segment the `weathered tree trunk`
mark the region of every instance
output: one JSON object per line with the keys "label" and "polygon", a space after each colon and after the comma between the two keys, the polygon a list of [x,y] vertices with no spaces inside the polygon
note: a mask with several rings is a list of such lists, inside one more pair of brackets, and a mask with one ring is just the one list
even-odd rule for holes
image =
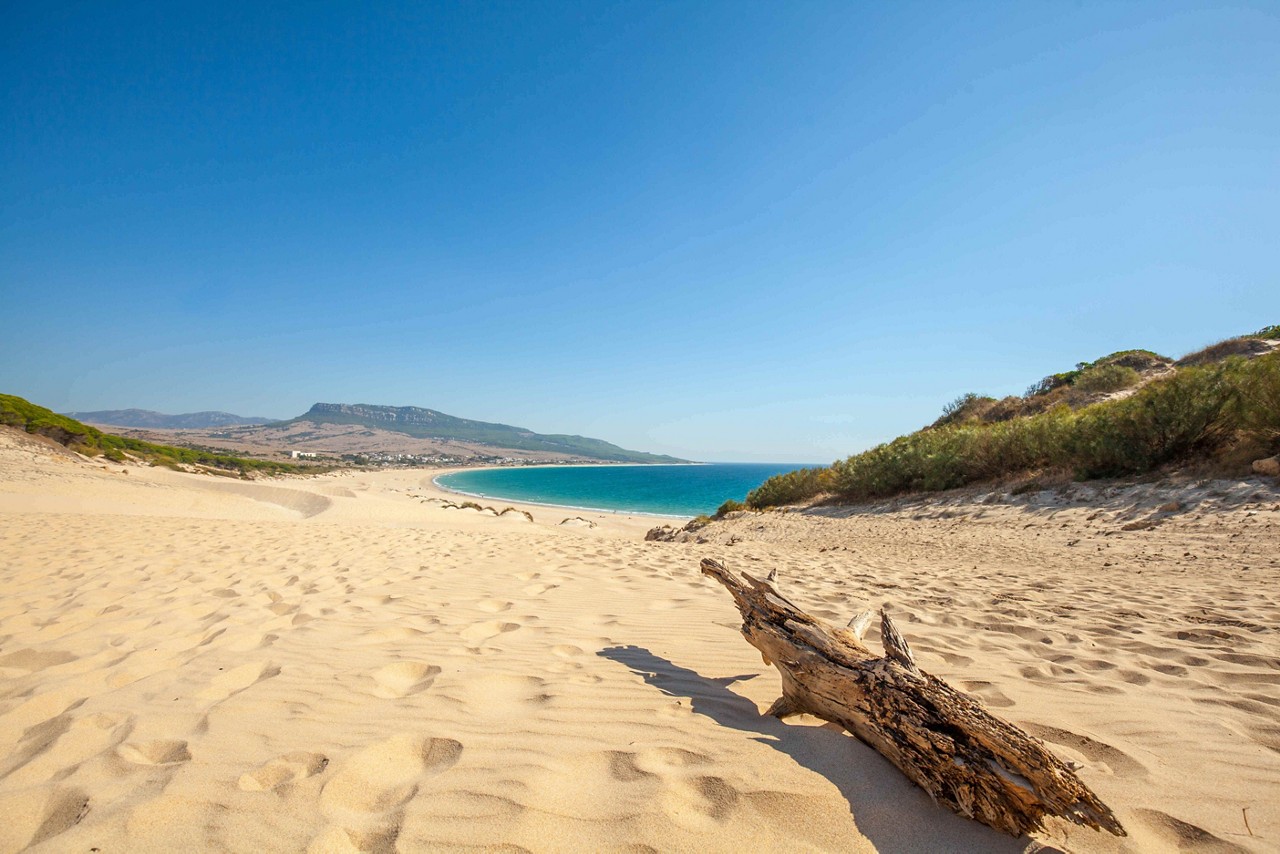
{"label": "weathered tree trunk", "polygon": [[881,631],[886,655],[878,658],[861,641],[873,615],[869,610],[852,619],[847,628],[838,628],[806,613],[779,594],[769,579],[762,581],[742,573],[743,582],[715,560],[703,559],[700,570],[727,587],[743,617],[743,634],[782,675],[782,695],[767,712],[780,718],[804,712],[839,724],[879,752],[934,798],[960,814],[1015,836],[1040,828],[1046,814],[1122,836],[1126,833],[1111,811],[1077,777],[1074,772],[1033,737],[990,714],[979,702],[918,668],[909,647],[886,612],[881,611]]}

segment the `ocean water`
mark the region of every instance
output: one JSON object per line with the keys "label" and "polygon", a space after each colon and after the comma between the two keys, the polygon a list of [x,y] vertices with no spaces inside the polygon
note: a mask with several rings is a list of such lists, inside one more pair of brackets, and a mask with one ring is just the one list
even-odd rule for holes
{"label": "ocean water", "polygon": [[684,517],[713,513],[726,499],[742,500],[748,492],[773,475],[805,467],[796,464],[718,463],[701,465],[622,465],[554,467],[542,466],[467,470],[441,476],[435,482],[445,489],[488,499],[503,499],[576,508]]}

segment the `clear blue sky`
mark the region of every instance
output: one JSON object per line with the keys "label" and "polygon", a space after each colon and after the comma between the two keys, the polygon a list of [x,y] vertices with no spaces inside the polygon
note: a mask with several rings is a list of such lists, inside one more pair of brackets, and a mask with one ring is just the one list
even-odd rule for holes
{"label": "clear blue sky", "polygon": [[0,309],[0,389],[62,411],[136,407],[172,412],[212,409],[288,418],[319,401],[429,406],[456,415],[603,438],[628,447],[714,460],[831,461],[927,423],[960,392],[1019,393],[1041,376],[1120,348],[1149,347],[1173,355],[1280,320],[1280,7],[1278,3],[1018,3],[177,3],[4,3],[0,8]]}

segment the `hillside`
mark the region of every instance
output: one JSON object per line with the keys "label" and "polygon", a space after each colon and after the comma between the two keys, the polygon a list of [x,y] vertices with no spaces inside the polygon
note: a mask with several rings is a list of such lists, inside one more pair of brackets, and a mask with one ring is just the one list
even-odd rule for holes
{"label": "hillside", "polygon": [[199,430],[220,427],[267,424],[280,419],[261,417],[247,417],[219,411],[206,411],[173,415],[143,409],[126,409],[101,411],[65,413],[68,417],[92,424],[143,429],[160,429],[171,430],[188,429]]}
{"label": "hillside", "polygon": [[237,474],[242,477],[257,474],[298,473],[305,469],[288,463],[252,459],[196,449],[175,447],[107,433],[13,395],[0,394],[0,425],[19,429],[31,435],[41,436],[78,453],[88,456],[102,456],[115,462],[131,460],[181,470]]}
{"label": "hillside", "polygon": [[539,434],[527,429],[503,424],[470,420],[419,407],[397,407],[360,404],[315,403],[308,412],[286,423],[342,424],[401,433],[412,437],[450,440],[474,443],[497,448],[552,453],[603,461],[649,463],[677,463],[686,461],[673,457],[628,450],[598,439],[573,435]]}
{"label": "hillside", "polygon": [[805,469],[772,478],[747,496],[746,506],[757,509],[816,500],[860,501],[921,492],[934,492],[997,479],[1021,477],[1031,486],[1041,476],[1080,480],[1142,474],[1173,465],[1194,465],[1215,473],[1242,473],[1252,460],[1280,453],[1280,326],[1269,326],[1255,333],[1228,339],[1175,360],[1146,350],[1120,351],[1035,382],[1023,396],[993,397],[969,393],[945,406],[941,417],[931,425],[823,468]]}

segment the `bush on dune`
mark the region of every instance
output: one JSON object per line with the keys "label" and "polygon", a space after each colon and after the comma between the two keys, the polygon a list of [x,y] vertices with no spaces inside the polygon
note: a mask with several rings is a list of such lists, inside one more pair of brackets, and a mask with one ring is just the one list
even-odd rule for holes
{"label": "bush on dune", "polygon": [[1228,362],[1183,370],[1163,382],[1149,386],[1130,398],[1094,407],[1081,414],[1069,444],[1063,448],[1064,460],[1081,478],[1141,473],[1166,463],[1199,455],[1206,456],[1220,449],[1242,427],[1238,405],[1246,364]]}
{"label": "bush on dune", "polygon": [[[1170,463],[1193,460],[1211,460],[1242,441],[1273,450],[1280,448],[1280,355],[1279,351],[1252,359],[1234,357],[1180,369],[1141,388],[1128,397],[1101,401],[1075,410],[1063,402],[1035,414],[991,422],[974,419],[943,420],[979,406],[991,407],[991,399],[969,394],[950,405],[939,423],[832,464],[828,469],[807,469],[773,477],[747,496],[747,505],[755,509],[808,501],[825,494],[852,502],[909,493],[938,491],[1038,470],[1062,470],[1080,479],[1144,473]],[[1094,389],[1131,387],[1136,371],[1124,365],[1082,369],[1075,382],[1098,370],[1097,379],[1089,381]]]}
{"label": "bush on dune", "polygon": [[162,445],[102,432],[95,428],[31,403],[17,396],[0,394],[0,423],[21,429],[30,434],[43,436],[85,456],[103,456],[115,462],[125,462],[129,455],[141,460],[176,470],[192,465],[235,472],[243,476],[253,472],[269,474],[297,473],[305,470],[296,465],[265,460],[256,460],[208,451]]}
{"label": "bush on dune", "polygon": [[806,468],[774,476],[748,495],[745,505],[752,509],[761,509],[765,507],[782,505],[806,500],[829,490],[831,482],[831,469],[817,468]]}
{"label": "bush on dune", "polygon": [[[1259,442],[1271,453],[1280,452],[1280,351],[1254,361],[1242,381],[1240,391],[1241,422],[1243,427],[1250,437]],[[1280,338],[1280,327],[1270,327],[1277,330]]]}
{"label": "bush on dune", "polygon": [[982,419],[999,402],[994,398],[973,393],[966,393],[944,406],[942,415],[930,427],[939,427],[962,423],[972,420]]}
{"label": "bush on dune", "polygon": [[1141,377],[1136,369],[1118,364],[1112,363],[1098,366],[1082,372],[1073,383],[1074,388],[1087,394],[1109,393],[1132,387],[1140,381]]}
{"label": "bush on dune", "polygon": [[[1269,352],[1271,346],[1259,336],[1242,336],[1224,340],[1187,355],[1177,361],[1176,365],[1180,367],[1205,365],[1222,361],[1233,356],[1254,356]],[[1275,327],[1267,327],[1263,333]]]}
{"label": "bush on dune", "polygon": [[721,519],[729,513],[745,510],[747,507],[744,503],[733,499],[729,499],[722,503],[713,516],[714,519]]}

